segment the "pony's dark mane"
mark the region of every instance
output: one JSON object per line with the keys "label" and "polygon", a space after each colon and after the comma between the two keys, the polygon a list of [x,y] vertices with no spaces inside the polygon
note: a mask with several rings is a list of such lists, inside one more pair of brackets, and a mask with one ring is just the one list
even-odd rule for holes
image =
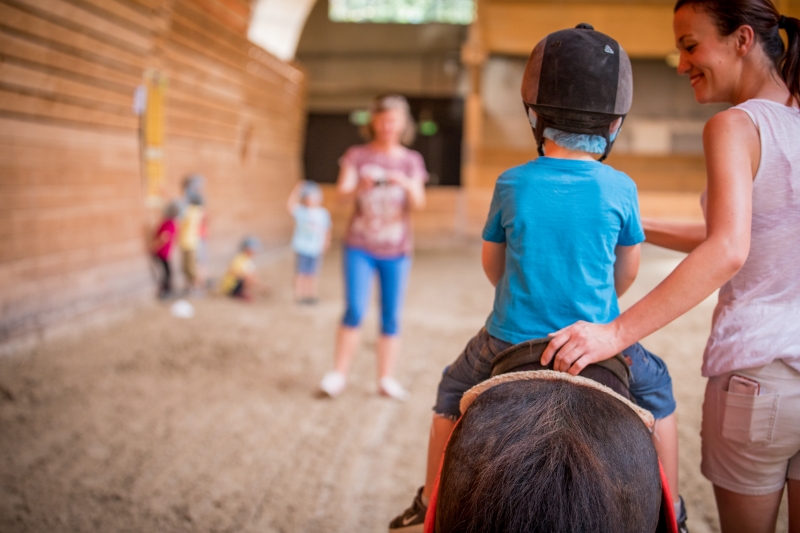
{"label": "pony's dark mane", "polygon": [[563,533],[638,533],[655,530],[661,501],[661,487],[657,456],[646,427],[631,409],[606,393],[571,383],[535,380],[505,383],[488,390],[475,400],[453,433],[445,455],[436,514],[436,533],[520,532]]}

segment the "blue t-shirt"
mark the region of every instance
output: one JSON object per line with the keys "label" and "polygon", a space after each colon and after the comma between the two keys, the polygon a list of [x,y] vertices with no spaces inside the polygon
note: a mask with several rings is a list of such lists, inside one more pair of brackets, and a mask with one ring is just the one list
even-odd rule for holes
{"label": "blue t-shirt", "polygon": [[314,257],[319,255],[323,252],[325,245],[327,233],[331,225],[330,215],[326,209],[322,207],[307,207],[303,205],[298,205],[293,209],[292,214],[296,223],[292,241],[292,247],[294,251],[300,254]]}
{"label": "blue t-shirt", "polygon": [[640,219],[636,185],[628,176],[602,163],[542,157],[504,172],[497,180],[487,221],[483,233],[483,240],[506,244],[505,271],[496,288],[494,306],[486,324],[489,334],[511,344],[534,338],[540,338],[580,320],[598,323],[610,322],[619,315],[614,279],[615,247],[636,245],[645,239]]}

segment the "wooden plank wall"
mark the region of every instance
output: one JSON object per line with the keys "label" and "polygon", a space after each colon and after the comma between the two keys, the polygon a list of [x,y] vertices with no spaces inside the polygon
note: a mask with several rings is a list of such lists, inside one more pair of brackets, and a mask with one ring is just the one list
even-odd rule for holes
{"label": "wooden plank wall", "polygon": [[168,79],[166,110],[167,195],[177,196],[181,179],[191,171],[206,175],[212,264],[223,264],[243,234],[253,232],[269,244],[287,241],[291,223],[283,212],[284,199],[298,176],[304,116],[305,76],[301,70],[280,61],[245,40],[250,5],[245,0],[0,0],[0,341],[153,289],[144,241],[157,215],[144,207],[140,166],[138,119],[131,111],[132,95],[147,68],[158,68]]}
{"label": "wooden plank wall", "polygon": [[210,249],[215,252],[219,269],[245,233],[256,233],[267,245],[287,240],[292,222],[285,212],[285,200],[293,183],[300,175],[300,156],[305,118],[305,75],[301,70],[278,60],[246,40],[244,30],[221,25],[211,0],[175,1],[170,27],[159,49],[159,59],[169,77],[166,107],[168,140],[167,167],[169,190],[177,196],[180,182],[187,173],[198,172],[207,177],[207,201],[210,225]]}

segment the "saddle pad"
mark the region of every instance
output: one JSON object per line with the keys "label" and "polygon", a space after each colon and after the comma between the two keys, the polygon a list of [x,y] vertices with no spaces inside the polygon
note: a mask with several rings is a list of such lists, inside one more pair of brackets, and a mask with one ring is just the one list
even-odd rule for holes
{"label": "saddle pad", "polygon": [[591,379],[580,376],[574,376],[568,373],[548,370],[513,372],[495,376],[469,389],[462,397],[460,404],[460,409],[463,414],[479,395],[491,388],[500,384],[520,380],[558,380],[570,382],[574,384],[589,387],[610,394],[631,408],[651,431],[655,423],[654,417],[648,410],[641,408],[608,387]]}

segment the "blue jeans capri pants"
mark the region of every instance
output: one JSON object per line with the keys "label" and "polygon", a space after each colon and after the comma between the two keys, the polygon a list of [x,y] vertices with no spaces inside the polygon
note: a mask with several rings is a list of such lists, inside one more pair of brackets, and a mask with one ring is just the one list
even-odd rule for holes
{"label": "blue jeans capri pants", "polygon": [[368,307],[371,294],[372,282],[376,272],[379,280],[381,309],[381,333],[385,335],[396,335],[399,331],[400,316],[412,260],[408,255],[387,258],[379,257],[357,248],[344,247],[343,266],[345,286],[346,308],[342,323],[346,326],[354,328],[359,326]]}

